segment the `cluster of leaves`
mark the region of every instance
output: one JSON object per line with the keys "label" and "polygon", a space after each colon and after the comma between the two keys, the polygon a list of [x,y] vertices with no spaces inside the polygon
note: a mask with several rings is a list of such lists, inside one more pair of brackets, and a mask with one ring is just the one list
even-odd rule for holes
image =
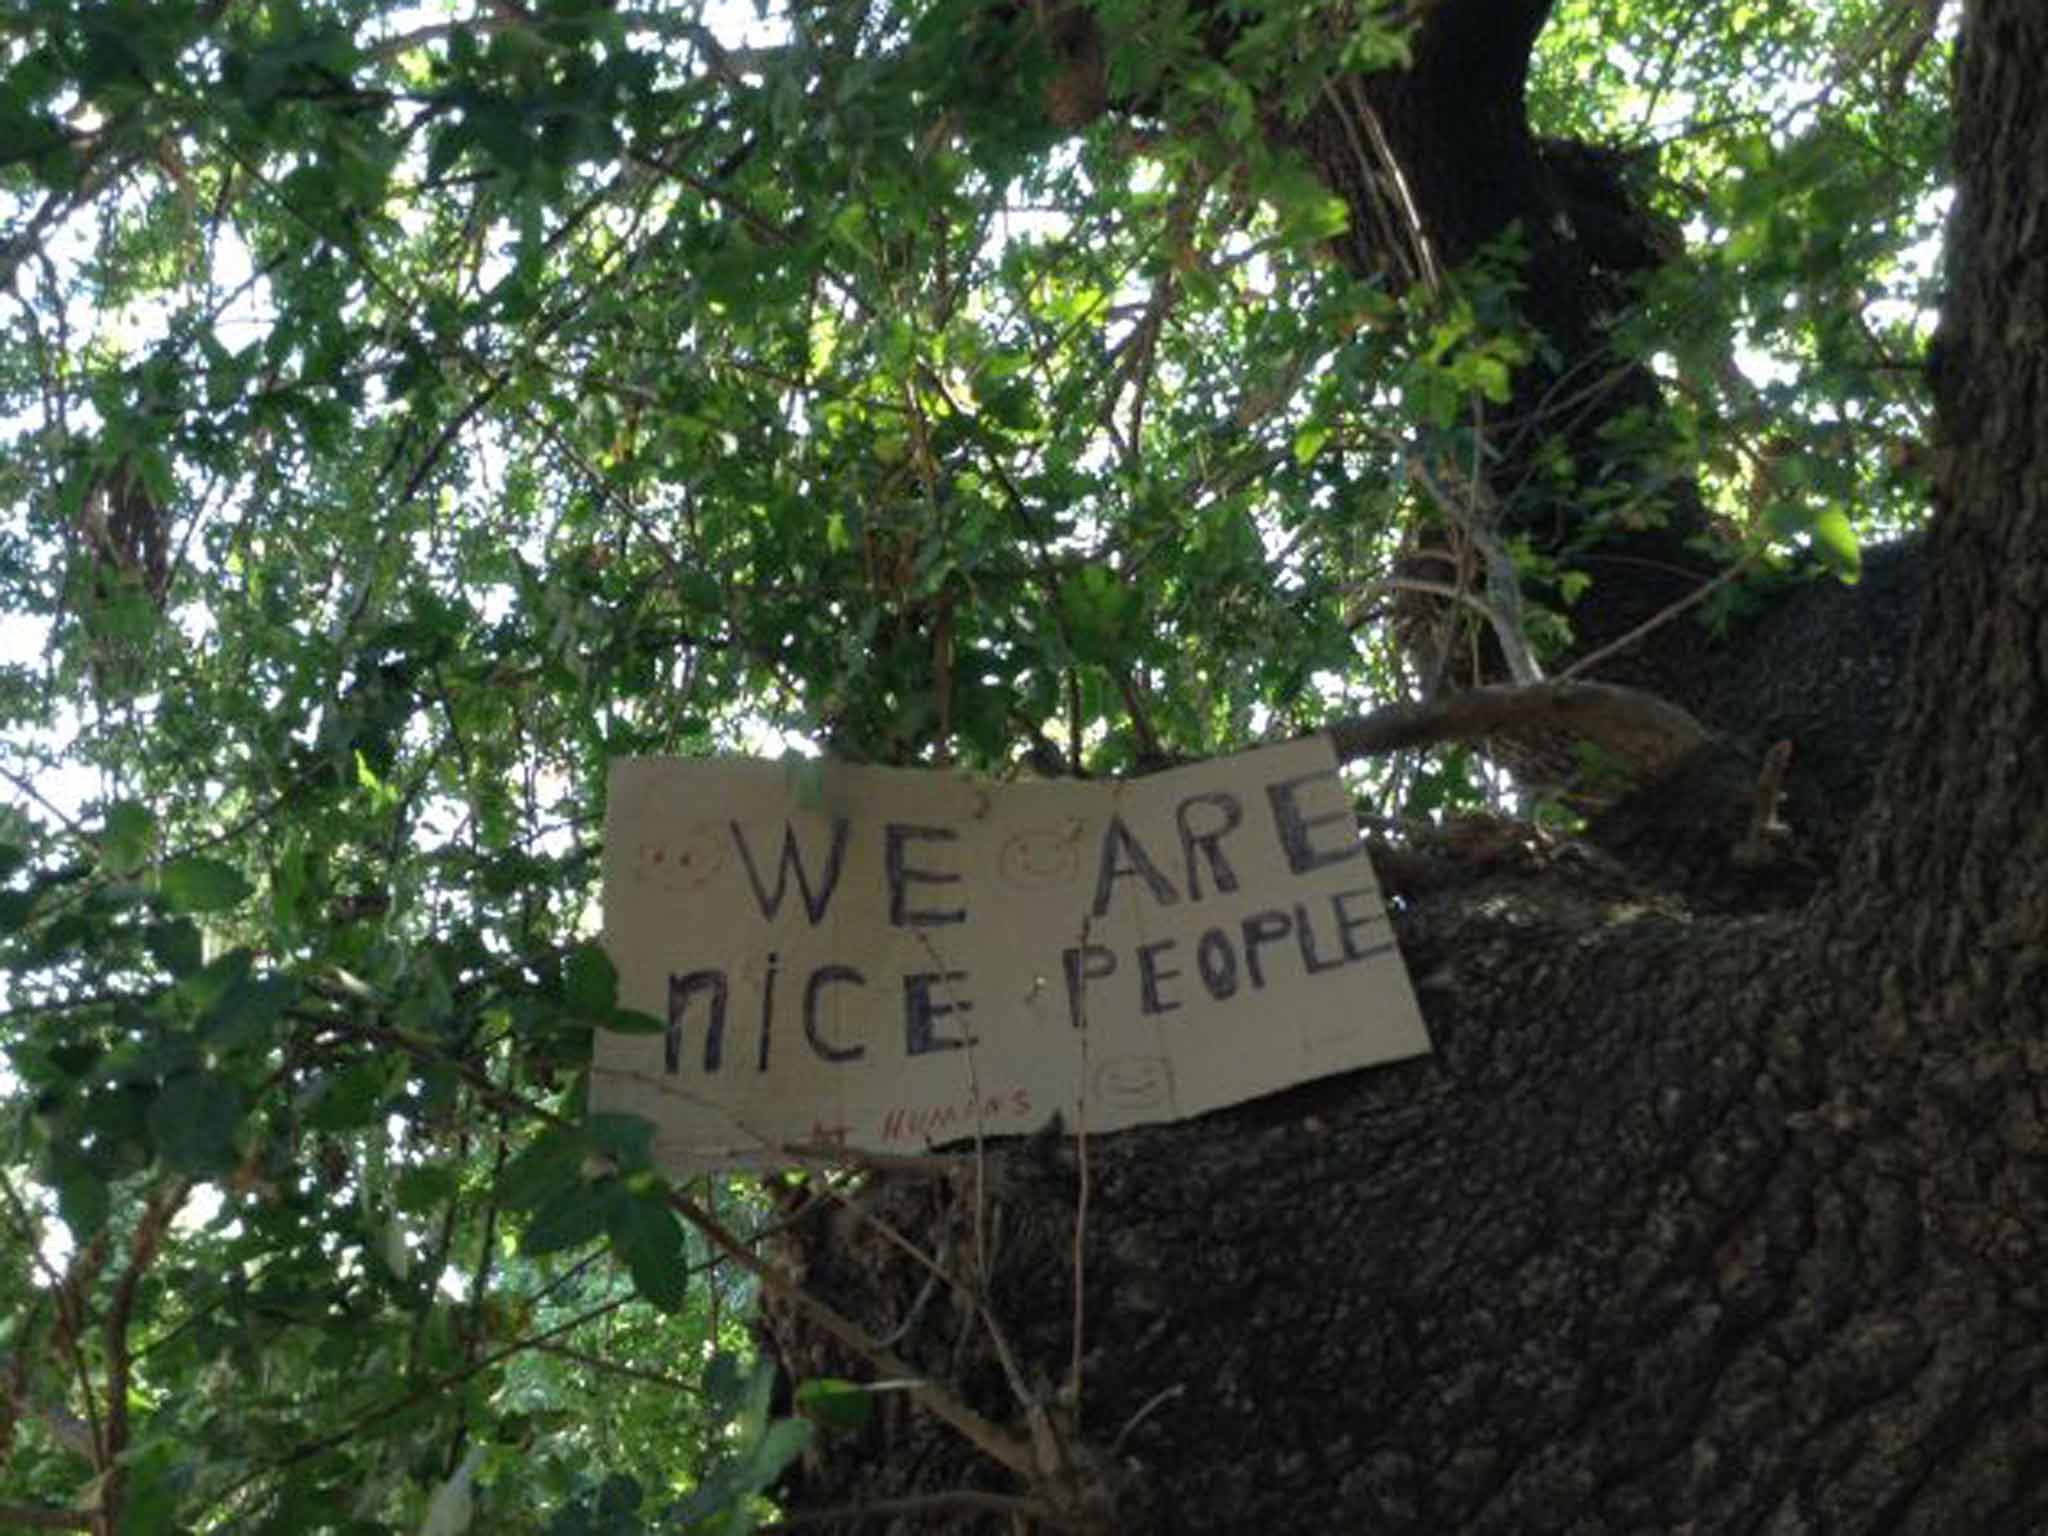
{"label": "cluster of leaves", "polygon": [[1919,525],[1927,506],[1930,411],[1923,373],[1940,277],[1935,256],[1945,204],[1947,12],[1929,0],[1839,0],[1830,4],[1635,4],[1618,8],[1566,0],[1546,34],[1531,91],[1532,116],[1544,132],[1591,137],[1614,147],[1632,191],[1685,235],[1686,258],[1658,273],[1620,328],[1621,343],[1654,364],[1669,385],[1668,448],[1729,526],[1766,545],[1805,544],[1852,578],[1860,539],[1894,536]]}
{"label": "cluster of leaves", "polygon": [[[767,1416],[762,1375],[734,1359],[748,1289],[678,1217],[639,1124],[581,1116],[592,1030],[637,1027],[590,942],[607,759],[805,740],[869,760],[1112,772],[1294,731],[1403,688],[1392,646],[1373,624],[1415,496],[1404,461],[1447,452],[1537,345],[1513,324],[1514,250],[1435,293],[1397,294],[1322,259],[1346,211],[1259,127],[1306,107],[1329,68],[1398,62],[1403,36],[1373,6],[1335,32],[1327,6],[1268,7],[1219,60],[1199,8],[1102,3],[1109,88],[1142,107],[1064,131],[1062,61],[1028,6],[799,4],[752,28],[689,4],[530,0],[459,21],[385,0],[22,0],[0,24],[0,774],[0,1049],[0,1224],[0,1503],[119,1505],[126,1529],[615,1531],[737,1528],[808,1430]],[[1908,521],[1923,273],[1911,255],[1934,205],[1936,54],[1827,75],[1825,100],[1795,104],[1811,71],[1898,7],[1560,5],[1531,97],[1547,129],[1664,140],[1648,191],[1695,232],[1686,271],[1631,297],[1616,334],[1669,369],[1677,393],[1658,450],[1705,474],[1744,533],[1833,536]],[[1471,798],[1466,755],[1394,778],[1421,811]],[[768,1219],[735,1188],[714,1193],[742,1233]]]}

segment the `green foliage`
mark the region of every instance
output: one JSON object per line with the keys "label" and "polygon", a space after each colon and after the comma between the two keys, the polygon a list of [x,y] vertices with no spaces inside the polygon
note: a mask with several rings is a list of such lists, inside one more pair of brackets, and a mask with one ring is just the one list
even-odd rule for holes
{"label": "green foliage", "polygon": [[1685,229],[1686,258],[1654,277],[1623,335],[1670,379],[1681,448],[1725,518],[1754,537],[1810,545],[1830,568],[1853,578],[1858,539],[1916,527],[1925,514],[1929,406],[1921,374],[1939,280],[1932,255],[1947,203],[1944,162],[1952,122],[1945,90],[1949,50],[1935,11],[1874,1],[1673,4],[1650,0],[1619,7],[1566,0],[1539,51],[1531,110],[1545,131],[1597,135],[1628,150],[1651,205]]}
{"label": "green foliage", "polygon": [[[1382,602],[1421,504],[1409,462],[1474,463],[1487,420],[1549,343],[1524,323],[1527,231],[1412,293],[1334,263],[1356,217],[1284,139],[1325,103],[1333,69],[1401,64],[1407,8],[1294,5],[1238,14],[1220,39],[1199,9],[1103,0],[1104,85],[1136,105],[1075,126],[1048,110],[1066,65],[1023,8],[960,0],[771,10],[752,27],[688,4],[534,0],[460,20],[386,0],[20,0],[0,33],[0,973],[0,1328],[26,1394],[0,1502],[70,1504],[102,1471],[63,1426],[99,1414],[125,1372],[124,1529],[280,1532],[745,1530],[808,1437],[858,1423],[870,1386],[818,1381],[778,1420],[743,1329],[752,1288],[680,1221],[640,1120],[583,1116],[593,1030],[659,1032],[663,1021],[624,1009],[594,931],[605,762],[617,755],[795,748],[1009,774],[1058,762],[1101,774],[1290,733],[1409,689]],[[1641,195],[1689,235],[1679,261],[1615,287],[1611,339],[1668,381],[1669,409],[1611,423],[1612,476],[1554,447],[1541,472],[1611,526],[1654,520],[1657,476],[1698,477],[1735,547],[1767,573],[1799,545],[1852,573],[1858,546],[1918,517],[1930,235],[1940,211],[1943,41],[1916,42],[1891,4],[1563,2],[1539,49],[1531,99],[1541,129],[1625,144]],[[1396,763],[1358,787],[1379,808],[1425,817],[1477,804],[1485,785],[1467,752]],[[1586,591],[1523,549],[1535,638],[1562,643]],[[767,1224],[758,1195],[739,1183],[688,1190],[744,1235]]]}

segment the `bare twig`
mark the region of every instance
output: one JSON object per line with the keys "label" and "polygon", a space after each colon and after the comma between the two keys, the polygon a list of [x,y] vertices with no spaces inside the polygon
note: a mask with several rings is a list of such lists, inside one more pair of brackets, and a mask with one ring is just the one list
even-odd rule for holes
{"label": "bare twig", "polygon": [[939,1154],[894,1154],[847,1147],[828,1142],[788,1142],[777,1147],[777,1151],[799,1161],[813,1161],[878,1172],[944,1177],[962,1173],[970,1164],[966,1156]]}
{"label": "bare twig", "polygon": [[89,1437],[91,1458],[97,1467],[103,1442],[102,1427],[90,1376],[79,1342],[85,1326],[84,1295],[104,1260],[105,1238],[104,1231],[78,1249],[66,1275],[59,1276],[40,1246],[40,1226],[2,1168],[0,1171],[0,1198],[8,1206],[22,1234],[35,1266],[43,1273],[54,1301],[57,1318],[56,1334],[77,1380]]}
{"label": "bare twig", "polygon": [[1498,535],[1491,495],[1476,475],[1467,476],[1467,500],[1462,504],[1432,472],[1420,455],[1409,455],[1405,464],[1409,475],[1443,515],[1467,537],[1485,561],[1487,581],[1481,607],[1487,616],[1513,681],[1526,684],[1542,682],[1543,674],[1528,644],[1521,609],[1519,578],[1512,558]]}
{"label": "bare twig", "polygon": [[20,792],[33,799],[62,822],[67,829],[82,842],[90,845],[93,840],[80,823],[42,794],[33,781],[25,779],[4,764],[0,764],[0,777],[4,777]]}
{"label": "bare twig", "polygon": [[536,1342],[531,1346],[535,1351],[575,1361],[599,1372],[658,1385],[700,1398],[705,1393],[701,1383],[661,1372],[623,1364],[574,1348],[549,1342]]}
{"label": "bare twig", "polygon": [[1656,629],[1701,603],[1716,591],[1732,582],[1747,571],[1756,562],[1757,554],[1753,551],[1683,598],[1661,610],[1613,641],[1573,663],[1560,674],[1559,681],[1573,679],[1638,642]]}
{"label": "bare twig", "polygon": [[1363,584],[1351,594],[1354,605],[1345,615],[1346,626],[1354,630],[1368,623],[1373,615],[1364,606],[1366,598],[1379,591],[1408,591],[1438,597],[1466,606],[1490,622],[1495,615],[1483,596],[1467,587],[1421,578],[1387,576]]}
{"label": "bare twig", "polygon": [[[460,1371],[424,1380],[410,1390],[367,1411],[337,1431],[302,1443],[292,1450],[245,1473],[212,1498],[206,1509],[218,1508],[264,1476],[280,1472],[359,1437],[366,1429],[436,1396],[526,1350],[539,1348],[544,1341],[552,1340],[622,1308],[635,1297],[624,1294],[600,1304],[563,1323],[532,1336],[512,1342],[480,1358]],[[691,1272],[710,1266],[696,1265]]]}
{"label": "bare twig", "polygon": [[1111,1446],[1112,1456],[1118,1452],[1129,1435],[1150,1416],[1167,1403],[1185,1395],[1187,1390],[1185,1383],[1176,1383],[1157,1392],[1135,1411],[1119,1432]]}
{"label": "bare twig", "polygon": [[921,1380],[921,1372],[882,1346],[865,1331],[759,1257],[697,1202],[678,1192],[670,1191],[669,1204],[737,1264],[754,1276],[764,1288],[809,1316],[824,1331],[877,1367],[886,1376],[921,1381],[912,1391],[914,1399],[983,1452],[1028,1482],[1034,1477],[1033,1457],[1027,1445],[943,1391]]}
{"label": "bare twig", "polygon": [[1766,752],[1757,783],[1750,821],[1745,835],[1733,850],[1733,858],[1740,866],[1759,867],[1769,864],[1777,853],[1772,839],[1786,830],[1777,815],[1785,776],[1791,760],[1793,745],[1790,739],[1781,739]]}

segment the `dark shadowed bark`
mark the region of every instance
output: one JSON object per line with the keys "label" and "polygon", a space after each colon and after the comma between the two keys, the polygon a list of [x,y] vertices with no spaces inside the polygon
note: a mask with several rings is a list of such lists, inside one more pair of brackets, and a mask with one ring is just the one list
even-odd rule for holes
{"label": "dark shadowed bark", "polygon": [[[2033,0],[1976,0],[1967,14],[1959,89],[1959,186],[1941,372],[1941,496],[1899,731],[1842,871],[1802,910],[1698,916],[1593,853],[1567,852],[1411,902],[1398,929],[1437,1047],[1431,1058],[1321,1083],[1187,1125],[1092,1140],[1083,1163],[1072,1139],[993,1151],[952,1179],[880,1179],[851,1210],[823,1203],[798,1248],[811,1283],[931,1376],[1022,1433],[1039,1403],[1041,1444],[1070,1437],[1119,1507],[1098,1529],[1136,1532],[2018,1532],[2048,1529],[2048,779],[2048,118],[2048,11]],[[1018,1484],[939,1426],[904,1412],[826,1446],[794,1493],[802,1505]],[[838,1522],[836,1529],[1000,1531],[999,1518],[956,1510]],[[779,1314],[770,1327],[794,1370],[863,1370]],[[881,1235],[881,1223],[930,1251],[961,1286],[939,1284]],[[1076,1305],[1073,1246],[1086,1187],[1084,1286]]]}

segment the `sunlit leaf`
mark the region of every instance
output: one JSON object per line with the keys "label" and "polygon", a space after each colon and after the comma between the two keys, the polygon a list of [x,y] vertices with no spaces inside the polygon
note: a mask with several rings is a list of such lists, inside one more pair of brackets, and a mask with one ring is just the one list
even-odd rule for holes
{"label": "sunlit leaf", "polygon": [[821,1377],[807,1379],[798,1383],[794,1394],[795,1409],[799,1414],[829,1431],[851,1431],[863,1428],[872,1416],[874,1400],[870,1392],[861,1384],[837,1378]]}

